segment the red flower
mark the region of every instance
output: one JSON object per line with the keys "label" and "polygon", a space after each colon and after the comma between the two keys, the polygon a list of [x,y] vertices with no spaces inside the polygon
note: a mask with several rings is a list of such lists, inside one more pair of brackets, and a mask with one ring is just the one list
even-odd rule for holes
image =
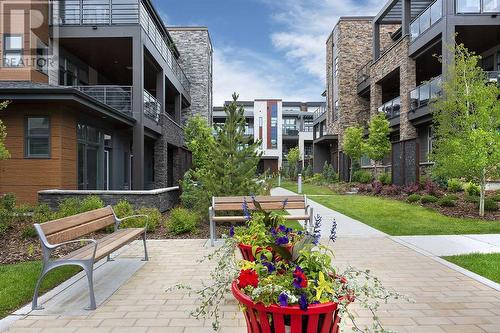
{"label": "red flower", "polygon": [[256,271],[252,269],[247,269],[245,270],[241,270],[238,279],[238,286],[241,290],[242,289],[250,285],[256,288],[258,285],[259,280],[258,279],[258,275]]}

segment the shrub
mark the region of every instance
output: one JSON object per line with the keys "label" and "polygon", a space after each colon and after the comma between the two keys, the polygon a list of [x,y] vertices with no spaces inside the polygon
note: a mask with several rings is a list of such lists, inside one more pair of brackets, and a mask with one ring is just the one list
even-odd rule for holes
{"label": "shrub", "polygon": [[13,217],[12,212],[9,211],[3,208],[1,208],[0,211],[0,235],[2,234],[11,226]]}
{"label": "shrub", "polygon": [[307,179],[313,176],[313,170],[311,166],[311,164],[308,164],[304,170],[303,169],[303,174],[305,178],[306,179]]}
{"label": "shrub", "polygon": [[358,192],[363,193],[368,193],[372,191],[372,187],[371,184],[360,184],[358,187]]}
{"label": "shrub", "polygon": [[190,232],[194,230],[199,222],[200,218],[199,214],[196,213],[181,207],[178,207],[171,210],[170,215],[167,221],[166,225],[169,231],[177,235]]}
{"label": "shrub", "polygon": [[466,195],[464,198],[465,201],[471,203],[479,203],[480,199],[478,196],[474,196]]}
{"label": "shrub", "polygon": [[54,214],[46,203],[41,203],[43,204],[40,204],[35,207],[32,219],[34,223],[43,223],[52,220],[54,216]]}
{"label": "shrub", "polygon": [[385,195],[397,195],[401,194],[401,187],[397,185],[387,185],[383,186],[381,193]]}
{"label": "shrub", "polygon": [[59,203],[58,210],[54,215],[55,218],[61,218],[78,214],[80,211],[81,202],[80,199],[76,198],[67,198],[65,199]]}
{"label": "shrub", "polygon": [[494,194],[491,198],[493,200],[497,202],[500,202],[500,193],[496,193],[498,194]]}
{"label": "shrub", "polygon": [[104,202],[97,196],[87,196],[81,203],[81,205],[79,209],[80,213],[102,208],[104,207]]}
{"label": "shrub", "polygon": [[31,225],[27,225],[23,230],[22,233],[22,237],[25,238],[35,238],[37,235],[35,228]]}
{"label": "shrub", "polygon": [[134,213],[137,214],[141,214],[146,215],[148,216],[147,220],[148,226],[147,230],[149,231],[147,232],[154,232],[160,223],[162,218],[162,214],[161,213],[157,208],[151,207],[143,207],[141,208]]}
{"label": "shrub", "polygon": [[[490,198],[486,198],[484,202],[484,207],[485,211],[497,211],[498,209],[498,203]],[[479,207],[479,199],[476,203],[476,207]]]}
{"label": "shrub", "polygon": [[328,163],[326,160],[322,171],[322,180],[327,183],[335,183],[339,181],[339,179],[338,175],[334,170],[332,165],[328,164]]}
{"label": "shrub", "polygon": [[422,204],[430,203],[434,203],[438,201],[438,198],[436,196],[430,195],[425,195],[423,196],[422,196],[420,201],[421,201]]}
{"label": "shrub", "polygon": [[471,182],[469,182],[464,185],[464,190],[468,196],[479,196],[480,194],[480,186],[475,184]]}
{"label": "shrub", "polygon": [[421,200],[421,196],[418,194],[414,194],[416,193],[412,194],[407,197],[407,201],[411,203],[413,203],[417,202]]}
{"label": "shrub", "polygon": [[419,179],[419,184],[423,190],[425,188],[425,184],[430,181],[431,181],[431,180],[430,176],[426,175],[421,175]]}
{"label": "shrub", "polygon": [[382,183],[378,181],[374,181],[372,184],[372,189],[373,193],[377,195],[380,194],[383,188],[383,187]]}
{"label": "shrub", "polygon": [[458,179],[454,178],[447,180],[447,190],[453,193],[459,192],[463,190],[463,183]]}
{"label": "shrub", "polygon": [[446,197],[450,199],[455,201],[459,199],[459,197],[457,195],[453,194],[447,194]]}
{"label": "shrub", "polygon": [[15,207],[16,203],[16,197],[14,193],[6,193],[1,199],[1,207],[9,211],[13,211]]}
{"label": "shrub", "polygon": [[392,181],[391,176],[391,174],[386,172],[379,175],[378,180],[384,185],[391,185]]}
{"label": "shrub", "polygon": [[439,195],[439,189],[438,184],[430,180],[429,180],[425,183],[424,188],[426,194],[430,195],[435,196]]}
{"label": "shrub", "polygon": [[359,171],[354,172],[352,176],[352,180],[353,182],[357,182],[367,184],[371,182],[372,178],[371,174],[369,172],[361,170],[357,170]]}
{"label": "shrub", "polygon": [[452,207],[456,205],[455,201],[449,196],[444,196],[437,201],[438,205],[442,206],[443,207]]}
{"label": "shrub", "polygon": [[134,215],[134,210],[131,204],[126,200],[122,199],[114,206],[113,205],[113,209],[115,213],[118,218],[123,218],[129,216]]}
{"label": "shrub", "polygon": [[413,183],[415,184],[410,184],[405,186],[402,188],[402,192],[407,194],[409,195],[413,194],[418,193],[420,189],[419,184]]}

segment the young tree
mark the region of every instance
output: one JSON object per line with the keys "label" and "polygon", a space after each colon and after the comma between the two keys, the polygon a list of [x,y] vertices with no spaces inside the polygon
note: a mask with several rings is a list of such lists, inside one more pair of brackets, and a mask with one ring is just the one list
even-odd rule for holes
{"label": "young tree", "polygon": [[454,63],[450,65],[443,84],[443,95],[432,104],[435,138],[431,158],[435,162],[433,171],[436,175],[451,178],[462,178],[480,184],[480,194],[479,215],[484,217],[484,205],[486,180],[500,177],[500,89],[497,84],[488,82],[486,74],[478,65],[480,57],[471,52],[461,44],[450,46],[450,48],[454,55]]}
{"label": "young tree", "polygon": [[[6,126],[5,126],[1,120],[0,121],[0,160],[4,160],[10,158],[10,154],[6,147],[5,146],[5,141],[7,134]],[[0,111],[6,108],[9,103],[8,101],[5,101],[0,103]]]}
{"label": "young tree", "polygon": [[214,148],[215,142],[212,129],[204,118],[199,115],[196,115],[188,120],[184,129],[185,142],[188,149],[192,152],[193,166],[195,168],[200,168],[205,166],[211,158],[212,152]]}
{"label": "young tree", "polygon": [[300,151],[298,147],[294,147],[289,150],[287,155],[286,156],[288,163],[289,174],[290,178],[294,179],[296,177],[298,168],[298,163],[300,159]]}
{"label": "young tree", "polygon": [[390,131],[390,127],[389,122],[386,118],[385,113],[379,113],[371,119],[369,126],[369,133],[368,138],[366,142],[366,151],[369,158],[374,161],[374,175],[376,179],[377,173],[377,164],[382,161],[385,156],[391,151],[391,145],[389,137]]}
{"label": "young tree", "polygon": [[361,159],[365,149],[364,137],[363,128],[355,126],[346,129],[344,133],[343,144],[343,151],[346,155],[350,157],[350,166],[349,182],[353,181],[352,180],[353,169],[354,161]]}

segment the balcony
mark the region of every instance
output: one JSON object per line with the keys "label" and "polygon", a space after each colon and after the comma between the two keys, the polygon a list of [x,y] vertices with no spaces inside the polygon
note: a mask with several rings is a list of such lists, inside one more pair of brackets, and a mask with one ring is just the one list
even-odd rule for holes
{"label": "balcony", "polygon": [[488,71],[487,74],[487,78],[489,82],[495,82],[500,85],[500,71]]}
{"label": "balcony", "polygon": [[370,66],[372,65],[373,61],[371,60],[365,64],[357,73],[357,91],[359,95],[368,91],[369,93],[370,81]]}
{"label": "balcony", "polygon": [[190,83],[175,57],[170,50],[170,45],[163,34],[160,31],[147,10],[140,0],[64,0],[59,2],[54,2],[53,7],[52,23],[56,25],[66,26],[85,25],[91,26],[106,25],[118,26],[119,25],[140,25],[144,30],[159,53],[171,69],[187,93],[190,91]]}
{"label": "balcony", "polygon": [[74,86],[74,88],[118,111],[130,115],[132,114],[132,87],[130,86],[99,85],[97,86]]}
{"label": "balcony", "polygon": [[283,136],[297,136],[299,135],[299,131],[297,127],[283,127]]}
{"label": "balcony", "polygon": [[161,105],[159,101],[148,92],[149,91],[144,90],[144,107],[143,111],[145,116],[157,123],[159,123],[159,121],[161,110]]}
{"label": "balcony", "polygon": [[397,117],[400,115],[401,101],[400,97],[397,97],[385,103],[378,108],[378,112],[383,112],[389,120]]}
{"label": "balcony", "polygon": [[431,4],[410,23],[410,31],[411,41],[416,40],[419,36],[425,32],[442,18],[442,0],[437,0]]}
{"label": "balcony", "polygon": [[434,98],[440,96],[441,92],[441,85],[442,79],[440,75],[427,82],[418,86],[410,92],[410,110],[413,111],[425,106]]}
{"label": "balcony", "polygon": [[321,105],[315,112],[314,110],[313,117],[313,121],[319,118],[325,114],[326,112],[326,104],[323,105]]}

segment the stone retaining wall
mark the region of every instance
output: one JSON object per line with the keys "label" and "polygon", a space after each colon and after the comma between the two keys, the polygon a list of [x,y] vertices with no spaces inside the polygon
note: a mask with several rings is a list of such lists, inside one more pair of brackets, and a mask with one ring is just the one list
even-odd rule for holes
{"label": "stone retaining wall", "polygon": [[112,191],[90,190],[44,190],[38,192],[38,199],[40,203],[47,203],[51,209],[56,209],[61,201],[68,198],[84,198],[93,195],[98,196],[104,201],[105,205],[114,205],[123,199],[131,203],[135,208],[146,207],[154,207],[159,209],[162,213],[176,206],[179,202],[180,190],[178,186],[174,187],[143,191]]}

